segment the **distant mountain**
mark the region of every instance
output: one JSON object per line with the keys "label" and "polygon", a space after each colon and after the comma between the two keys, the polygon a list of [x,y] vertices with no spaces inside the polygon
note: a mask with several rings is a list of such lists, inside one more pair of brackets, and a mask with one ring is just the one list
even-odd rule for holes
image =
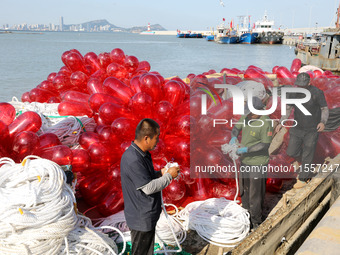
{"label": "distant mountain", "polygon": [[[101,32],[99,31],[106,32],[104,31],[124,32],[139,33],[147,30],[147,26],[137,26],[130,28],[125,28],[116,26],[110,23],[105,19],[101,19],[103,20],[98,20],[86,22],[85,23],[77,24],[64,25],[63,29],[65,30],[63,31],[76,31],[74,30],[83,31],[96,31]],[[154,25],[150,25],[150,29],[153,31],[166,31],[166,29],[161,26],[162,25],[156,24]]]}
{"label": "distant mountain", "polygon": [[[146,26],[139,26],[137,27],[133,27],[128,29],[129,31],[130,32],[135,33],[139,33],[143,31],[145,31],[149,28]],[[162,25],[156,24],[154,25],[150,25],[150,30],[153,31],[166,31],[166,29],[161,26]]]}

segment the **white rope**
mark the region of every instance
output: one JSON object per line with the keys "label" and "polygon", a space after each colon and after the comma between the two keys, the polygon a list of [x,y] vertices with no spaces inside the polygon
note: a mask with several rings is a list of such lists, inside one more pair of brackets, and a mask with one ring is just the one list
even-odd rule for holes
{"label": "white rope", "polygon": [[96,127],[96,124],[94,119],[85,116],[81,117],[68,116],[64,118],[57,118],[47,117],[50,119],[59,119],[60,121],[54,125],[42,126],[38,133],[52,133],[56,134],[63,145],[74,146],[78,144],[79,138],[81,134],[85,131],[94,131]]}
{"label": "white rope", "polygon": [[[129,228],[126,223],[125,215],[123,209],[122,211],[107,217],[100,221],[98,221],[99,228],[100,227],[108,226],[116,228],[120,231],[121,231],[123,236],[124,236],[125,241],[131,241],[131,237]],[[115,241],[117,242],[115,243],[119,243],[123,242],[123,240],[120,235]]]}
{"label": "white rope", "polygon": [[[236,245],[248,235],[250,227],[249,212],[237,204],[237,197],[239,192],[237,171],[236,170],[235,175],[237,190],[233,201],[225,199],[224,197],[220,198],[213,198],[203,201],[197,201],[189,204],[178,214],[178,218],[182,220],[187,229],[195,230],[201,238],[212,244],[223,247],[233,247]],[[237,152],[238,144],[229,145],[225,143],[222,147],[222,152],[229,155],[232,160],[236,168],[236,161],[238,157]]]}
{"label": "white rope", "polygon": [[63,170],[54,162],[34,156],[29,156],[24,159],[22,164],[17,164],[12,160],[8,158],[0,158],[0,201],[1,205],[0,210],[0,254],[101,254],[117,254],[118,252],[115,242],[104,234],[96,230],[92,227],[90,219],[86,217],[78,215],[75,210],[76,201],[73,193],[70,187],[65,182],[66,177]]}
{"label": "white rope", "polygon": [[203,201],[198,201],[188,204],[179,214],[179,218],[183,220],[187,229],[195,230],[201,238],[212,244],[223,247],[234,247],[239,242],[245,238],[249,232],[250,226],[249,213],[235,202],[221,197],[223,198],[213,198]]}
{"label": "white rope", "polygon": [[58,116],[58,107],[59,103],[47,103],[31,102],[33,103],[25,102],[21,102],[15,97],[13,97],[11,102],[8,102],[13,105],[16,110],[16,112],[21,112],[32,111],[46,115]]}
{"label": "white rope", "polygon": [[[228,154],[229,156],[233,161],[233,163],[235,167],[236,170],[237,168],[236,160],[240,157],[237,154],[237,149],[239,148],[239,144],[240,143],[236,142],[235,143],[231,145],[227,143],[221,146],[221,151],[222,149],[223,154]],[[238,202],[237,199],[239,192],[238,177],[238,173],[239,172],[235,171],[236,190],[236,193],[234,199],[235,202]]]}
{"label": "white rope", "polygon": [[[168,254],[168,252],[173,253],[178,253],[182,251],[182,248],[180,244],[184,242],[187,236],[185,228],[183,224],[176,217],[178,214],[178,209],[175,205],[171,204],[164,204],[163,199],[162,200],[162,208],[163,210],[159,219],[156,226],[156,239],[160,245],[161,249],[154,252],[156,254]],[[171,206],[175,208],[176,212],[174,215],[169,216],[166,210],[165,206]],[[168,245],[176,246],[180,249],[175,250],[173,249],[168,249]]]}

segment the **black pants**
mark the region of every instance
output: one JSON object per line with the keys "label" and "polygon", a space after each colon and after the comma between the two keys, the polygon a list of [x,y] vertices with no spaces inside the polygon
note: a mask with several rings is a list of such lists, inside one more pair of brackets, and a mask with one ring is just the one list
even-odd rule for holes
{"label": "black pants", "polygon": [[248,166],[243,164],[240,166],[248,169],[253,167],[250,172],[244,171],[240,171],[240,176],[239,181],[240,185],[240,192],[242,203],[242,207],[248,210],[250,214],[250,218],[252,226],[261,224],[262,220],[262,213],[264,204],[264,200],[266,187],[266,173],[256,172],[256,170],[261,170],[260,166]]}
{"label": "black pants", "polygon": [[151,255],[155,252],[154,251],[155,229],[152,230],[147,232],[139,231],[130,229],[131,233],[131,237],[132,249],[130,255]]}
{"label": "black pants", "polygon": [[292,157],[297,158],[301,157],[301,170],[299,174],[298,179],[302,181],[306,181],[311,178],[313,174],[310,170],[310,165],[313,161],[315,151],[317,143],[318,137],[318,132],[315,130],[304,130],[293,128],[291,128],[289,132],[290,132],[290,137],[288,146],[287,151],[287,155]]}

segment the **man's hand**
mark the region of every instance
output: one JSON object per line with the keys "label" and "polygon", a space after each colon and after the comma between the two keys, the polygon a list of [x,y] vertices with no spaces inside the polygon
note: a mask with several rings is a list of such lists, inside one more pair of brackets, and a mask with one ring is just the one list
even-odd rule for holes
{"label": "man's hand", "polygon": [[322,132],[325,128],[325,124],[321,122],[317,125],[317,130],[318,132]]}
{"label": "man's hand", "polygon": [[281,124],[278,124],[275,129],[275,133],[277,133],[281,130],[282,126]]}
{"label": "man's hand", "polygon": [[165,166],[164,168],[161,169],[161,172],[162,176],[165,174],[166,170]]}
{"label": "man's hand", "polygon": [[179,173],[180,169],[179,167],[172,167],[168,169],[167,173],[170,173],[173,179],[177,177]]}

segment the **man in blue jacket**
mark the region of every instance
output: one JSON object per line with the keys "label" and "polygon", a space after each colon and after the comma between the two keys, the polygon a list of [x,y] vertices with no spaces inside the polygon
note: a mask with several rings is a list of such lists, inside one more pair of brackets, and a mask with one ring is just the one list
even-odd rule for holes
{"label": "man in blue jacket", "polygon": [[150,152],[155,148],[159,140],[160,130],[158,123],[151,119],[143,119],[137,126],[135,133],[135,139],[124,153],[121,159],[121,179],[124,202],[124,212],[127,224],[131,232],[131,238],[132,248],[131,255],[140,255],[153,254],[155,233],[155,228],[161,212],[161,190],[170,184],[171,180],[177,177],[179,171],[179,167],[170,167],[166,173],[164,168],[157,173],[154,169]]}

